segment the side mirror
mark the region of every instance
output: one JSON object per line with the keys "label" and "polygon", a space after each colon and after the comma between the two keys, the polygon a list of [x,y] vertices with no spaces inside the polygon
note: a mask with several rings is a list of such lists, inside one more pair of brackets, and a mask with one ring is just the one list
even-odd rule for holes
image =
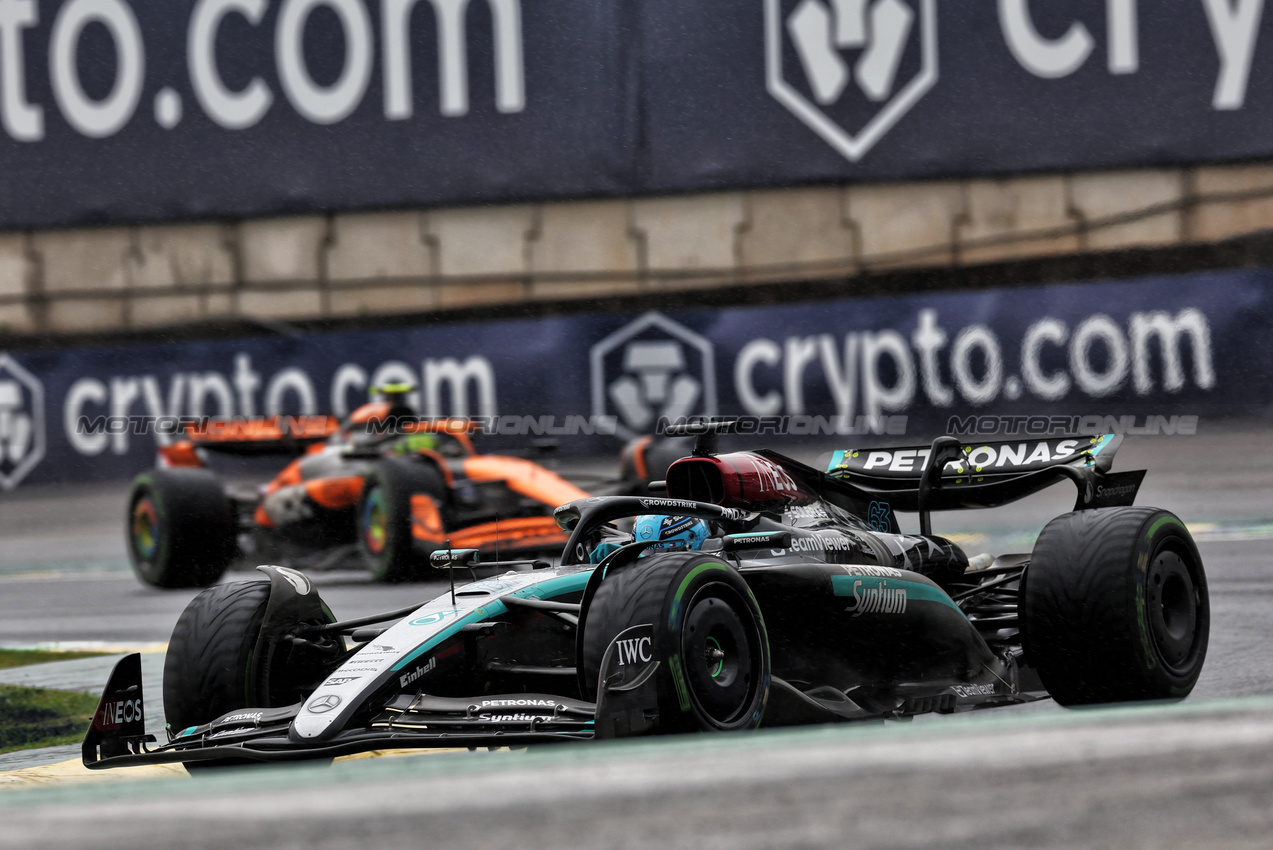
{"label": "side mirror", "polygon": [[449,569],[474,567],[480,565],[479,549],[435,549],[430,556],[430,563],[432,567],[439,569]]}

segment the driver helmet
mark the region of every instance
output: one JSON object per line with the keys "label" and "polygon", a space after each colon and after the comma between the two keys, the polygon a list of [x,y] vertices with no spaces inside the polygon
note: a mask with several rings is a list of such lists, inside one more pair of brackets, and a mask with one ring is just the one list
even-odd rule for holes
{"label": "driver helmet", "polygon": [[386,382],[371,388],[369,394],[371,403],[379,402],[387,404],[391,415],[403,415],[412,416],[416,413],[409,403],[409,398],[416,388],[409,382]]}
{"label": "driver helmet", "polygon": [[415,389],[410,383],[385,383],[371,388],[369,401],[352,412],[347,421],[346,426],[350,435],[358,435],[369,431],[381,436],[385,435],[386,431],[398,428],[405,422],[414,422],[417,418],[416,411],[407,403],[410,395]]}
{"label": "driver helmet", "polygon": [[709,526],[704,520],[686,516],[644,515],[636,518],[633,530],[635,542],[657,541],[642,554],[643,557],[648,551],[666,550],[699,550],[710,534]]}

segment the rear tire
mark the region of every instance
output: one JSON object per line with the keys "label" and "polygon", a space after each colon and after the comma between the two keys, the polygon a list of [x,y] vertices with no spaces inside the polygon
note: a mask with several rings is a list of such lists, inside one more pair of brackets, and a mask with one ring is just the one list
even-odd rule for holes
{"label": "rear tire", "polygon": [[135,477],[130,495],[127,520],[130,561],[137,576],[148,585],[164,588],[206,587],[218,580],[237,554],[237,516],[234,506],[216,475],[204,469],[156,469]]}
{"label": "rear tire", "polygon": [[1039,537],[1020,589],[1021,628],[1026,662],[1035,667],[1046,689],[1058,703],[1066,706],[1147,700],[1179,700],[1190,694],[1205,661],[1209,630],[1209,601],[1205,573],[1194,542],[1182,522],[1170,512],[1150,507],[1115,507],[1069,513],[1050,521]]}
{"label": "rear tire", "polygon": [[[171,636],[164,669],[163,698],[166,721],[175,732],[205,724],[229,712],[246,708],[269,708],[295,704],[311,692],[328,673],[328,661],[340,655],[336,646],[329,658],[315,652],[295,653],[286,642],[278,644],[266,659],[253,659],[272,585],[269,581],[241,581],[214,586],[203,591],[183,611]],[[225,766],[224,761],[187,763],[187,767]]]}
{"label": "rear tire", "polygon": [[584,622],[582,662],[584,687],[595,695],[604,654],[617,635],[637,625],[652,624],[654,657],[661,661],[656,672],[660,733],[734,731],[758,727],[767,701],[770,676],[770,659],[767,635],[758,604],[746,583],[734,568],[712,556],[691,552],[651,555],[606,577],[595,591]]}
{"label": "rear tire", "polygon": [[385,458],[366,476],[357,511],[357,529],[359,543],[364,559],[376,580],[390,583],[407,581],[420,577],[429,567],[415,554],[413,544],[411,496],[423,494],[432,498],[441,516],[439,501],[445,496],[446,488],[445,482],[437,470],[427,463],[399,458]]}

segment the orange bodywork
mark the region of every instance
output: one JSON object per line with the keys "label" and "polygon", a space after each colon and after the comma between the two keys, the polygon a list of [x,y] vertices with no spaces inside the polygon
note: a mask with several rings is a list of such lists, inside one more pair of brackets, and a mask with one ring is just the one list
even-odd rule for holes
{"label": "orange bodywork", "polygon": [[517,458],[497,456],[473,456],[463,460],[465,476],[476,482],[504,481],[511,490],[540,502],[550,507],[555,507],[578,499],[587,498],[589,494],[552,472],[530,461]]}
{"label": "orange bodywork", "polygon": [[167,468],[197,468],[203,466],[203,462],[196,452],[194,444],[188,440],[183,440],[167,446],[159,447],[158,452],[160,459],[160,465]]}
{"label": "orange bodywork", "polygon": [[296,459],[291,462],[266,486],[264,491],[266,495],[270,494],[275,492],[283,487],[301,483],[302,479],[302,475],[300,465],[300,459]]}
{"label": "orange bodywork", "polygon": [[362,405],[350,415],[350,422],[356,424],[364,424],[371,421],[383,419],[387,417],[392,409],[392,405],[387,402],[373,402]]}
{"label": "orange bodywork", "polygon": [[[262,495],[267,496],[276,492],[283,487],[295,485],[301,483],[302,477],[300,466],[300,458],[289,463],[279,474],[264,487]],[[254,515],[254,521],[262,527],[271,528],[277,526],[269,515],[263,504],[257,506]]]}
{"label": "orange bodywork", "polygon": [[645,456],[645,451],[652,441],[653,437],[649,435],[645,435],[638,440],[632,449],[632,458],[635,472],[639,479],[643,481],[648,480],[648,469]]}
{"label": "orange bodywork", "polygon": [[413,536],[423,540],[439,541],[444,533],[444,528],[441,516],[436,503],[430,496],[421,494],[411,496],[412,530]]}
{"label": "orange bodywork", "polygon": [[305,483],[305,493],[317,504],[329,510],[338,510],[355,507],[362,493],[364,479],[362,475],[354,475],[314,479]]}
{"label": "orange bodywork", "polygon": [[290,438],[306,440],[322,439],[339,431],[339,422],[333,417],[318,415],[302,416],[274,416],[255,419],[209,419],[203,426],[191,425],[186,430],[191,440],[197,443],[269,441]]}
{"label": "orange bodywork", "polygon": [[[477,427],[477,423],[461,418],[424,419],[410,422],[409,418],[395,423],[395,433],[400,435],[436,433],[444,433],[458,441],[466,455],[471,455],[476,452],[468,433]],[[393,414],[394,406],[387,402],[373,402],[361,406],[351,414],[349,420],[351,424],[364,424],[387,419]]]}
{"label": "orange bodywork", "polygon": [[[551,516],[521,517],[498,520],[451,531],[445,530],[435,502],[429,496],[415,495],[411,501],[413,518],[412,533],[414,538],[439,547],[448,541],[451,548],[474,548],[488,553],[504,548],[509,550],[546,549],[564,545],[567,538]],[[463,474],[471,481],[482,483],[501,481],[511,490],[552,507],[582,498],[587,498],[589,494],[552,472],[530,461],[502,456],[471,456],[463,460]]]}
{"label": "orange bodywork", "polygon": [[[413,450],[432,461],[450,488],[461,475],[476,483],[501,482],[510,490],[552,508],[590,495],[539,464],[519,458],[475,455],[468,432],[475,424],[463,419],[442,419],[402,424],[403,432],[443,433],[458,440],[469,455],[461,459],[448,458],[429,448]],[[426,494],[410,496],[412,537],[439,548],[449,540],[451,546],[492,552],[505,548],[511,551],[560,547],[567,539],[551,516],[508,518],[454,530],[447,530],[438,503]],[[311,437],[332,428],[335,420],[314,416],[309,423],[281,417],[264,422],[230,423],[213,423],[207,430],[190,434],[193,439],[160,449],[165,462],[174,466],[203,465],[195,450],[199,442],[306,436]],[[364,489],[365,475],[340,475],[304,480],[301,467],[303,458],[295,458],[261,489],[264,498],[290,487],[301,487],[313,503],[329,511],[356,508]],[[351,415],[353,422],[367,422],[387,415],[389,404],[368,404]],[[261,503],[253,513],[256,524],[266,529],[279,526]],[[306,447],[306,455],[324,451],[327,445],[317,443]]]}
{"label": "orange bodywork", "polygon": [[447,418],[443,419],[435,419],[404,423],[400,427],[403,434],[420,433],[444,433],[456,439],[462,446],[466,455],[474,455],[476,451],[469,436],[469,432],[477,428],[477,423],[461,418]]}
{"label": "orange bodywork", "polygon": [[[449,533],[447,539],[452,548],[475,548],[484,551],[493,551],[497,548],[519,549],[544,548],[564,545],[567,539],[552,517],[524,517],[485,523]],[[441,528],[436,534],[428,534],[417,521],[413,526],[413,535],[416,539],[439,545],[443,543]],[[416,501],[413,497],[413,514]]]}

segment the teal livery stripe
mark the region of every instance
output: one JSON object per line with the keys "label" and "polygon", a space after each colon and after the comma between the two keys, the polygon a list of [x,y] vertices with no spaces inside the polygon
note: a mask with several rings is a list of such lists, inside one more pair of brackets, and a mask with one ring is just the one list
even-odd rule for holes
{"label": "teal livery stripe", "polygon": [[406,655],[390,668],[393,672],[398,672],[424,654],[435,648],[440,644],[459,633],[465,625],[480,622],[490,617],[497,616],[506,612],[508,608],[500,602],[496,601],[474,610],[428,640]]}
{"label": "teal livery stripe", "polygon": [[879,595],[900,591],[905,593],[906,600],[932,602],[948,606],[963,615],[962,611],[950,597],[938,588],[922,583],[892,578],[852,575],[833,575],[831,579],[833,594],[839,597],[859,597],[869,592]]}
{"label": "teal livery stripe", "polygon": [[525,598],[546,599],[571,592],[580,591],[584,589],[591,574],[591,569],[546,580],[514,592],[509,595]]}
{"label": "teal livery stripe", "polygon": [[[420,657],[459,633],[465,625],[481,622],[492,617],[497,617],[507,612],[508,608],[501,601],[493,600],[492,602],[476,609],[435,635],[402,658],[390,668],[394,672],[400,671]],[[549,579],[506,595],[528,598],[545,599],[571,592],[583,590],[592,571],[581,572]]]}

